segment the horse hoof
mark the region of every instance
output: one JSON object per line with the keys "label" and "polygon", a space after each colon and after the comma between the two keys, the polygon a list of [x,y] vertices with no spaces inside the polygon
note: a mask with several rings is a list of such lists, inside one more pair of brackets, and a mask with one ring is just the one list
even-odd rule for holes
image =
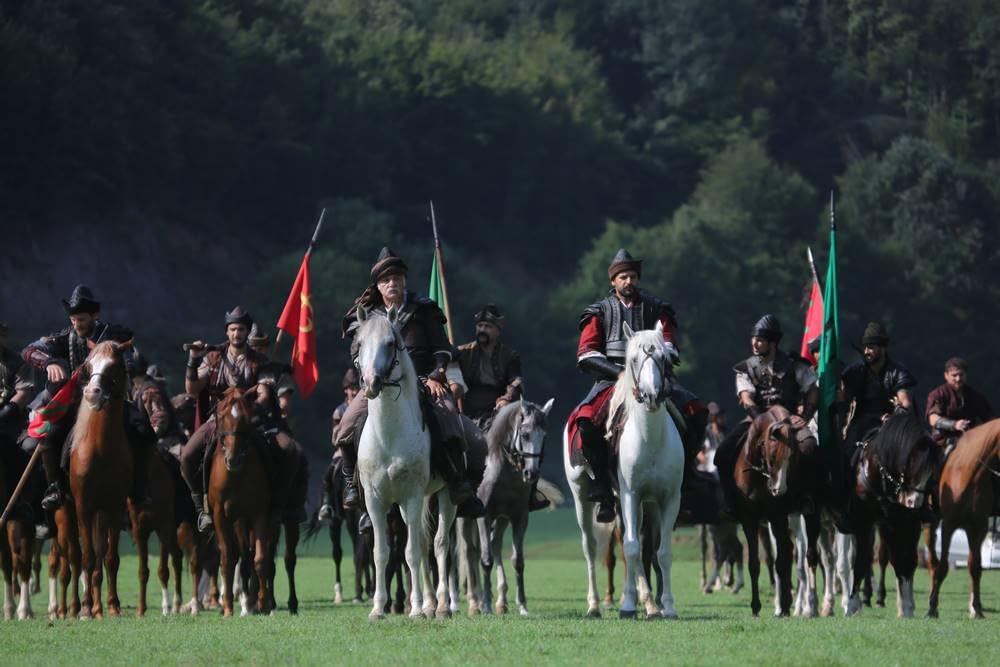
{"label": "horse hoof", "polygon": [[663,619],[668,620],[678,620],[679,618],[678,614],[674,611],[670,611],[668,612],[661,612],[660,614]]}
{"label": "horse hoof", "polygon": [[637,614],[636,610],[619,610],[619,619],[637,619]]}
{"label": "horse hoof", "polygon": [[342,604],[343,602],[343,597],[341,593],[337,592],[334,596],[333,602],[336,604]]}
{"label": "horse hoof", "polygon": [[25,611],[23,612],[18,612],[18,620],[20,621],[27,620],[31,620],[35,618],[34,613],[29,611]]}
{"label": "horse hoof", "polygon": [[497,605],[495,609],[495,613],[498,615],[505,615],[508,611],[508,607],[505,605]]}
{"label": "horse hoof", "polygon": [[925,617],[935,619],[939,618],[939,614],[937,609],[928,609],[928,610]]}
{"label": "horse hoof", "polygon": [[369,621],[380,621],[385,619],[385,614],[380,610],[374,610],[370,612],[368,617]]}
{"label": "horse hoof", "polygon": [[520,608],[519,606],[519,615],[522,617],[527,617],[529,616],[529,612],[526,607],[521,606]]}
{"label": "horse hoof", "polygon": [[[876,608],[885,608],[885,601],[883,600],[877,600],[875,604]],[[867,606],[871,606],[870,604]]]}
{"label": "horse hoof", "polygon": [[662,620],[665,618],[659,610],[655,612],[647,612],[646,617],[645,615],[645,620],[650,621],[657,621]]}
{"label": "horse hoof", "polygon": [[451,610],[447,608],[435,611],[435,615],[437,619],[447,619],[451,618],[452,614]]}
{"label": "horse hoof", "polygon": [[592,619],[600,619],[602,616],[601,612],[597,607],[592,607],[585,613],[585,618]]}
{"label": "horse hoof", "polygon": [[732,594],[737,594],[741,591],[744,586],[744,584],[743,583],[739,583],[734,586],[732,590]]}
{"label": "horse hoof", "polygon": [[360,604],[364,601],[360,598],[356,597],[351,600],[351,604]]}
{"label": "horse hoof", "polygon": [[[975,620],[985,619],[984,615],[981,611],[977,610],[971,610],[969,615],[970,619]],[[936,613],[935,616],[936,618]]]}

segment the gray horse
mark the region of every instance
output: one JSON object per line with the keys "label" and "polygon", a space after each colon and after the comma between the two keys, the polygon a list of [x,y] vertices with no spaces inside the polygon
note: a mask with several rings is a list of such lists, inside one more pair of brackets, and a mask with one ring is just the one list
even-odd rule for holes
{"label": "gray horse", "polygon": [[555,399],[551,399],[542,407],[523,400],[505,406],[495,416],[486,436],[488,448],[484,478],[478,489],[478,495],[486,508],[486,515],[478,520],[483,572],[482,611],[489,614],[494,612],[491,587],[491,572],[495,562],[498,570],[496,614],[506,613],[508,584],[502,561],[501,549],[506,528],[510,523],[513,534],[512,562],[516,573],[517,601],[520,615],[528,615],[524,590],[524,538],[528,524],[529,502],[533,484],[540,482],[538,489],[557,505],[561,494],[551,485],[539,479],[547,418]]}

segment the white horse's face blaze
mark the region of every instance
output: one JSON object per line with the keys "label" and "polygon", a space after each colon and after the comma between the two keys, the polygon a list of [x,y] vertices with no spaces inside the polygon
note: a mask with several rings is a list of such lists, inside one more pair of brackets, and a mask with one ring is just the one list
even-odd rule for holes
{"label": "white horse's face blaze", "polygon": [[627,352],[629,368],[635,387],[634,391],[636,399],[650,411],[659,409],[660,398],[664,393],[666,378],[665,369],[667,354],[662,335],[662,330],[632,332],[630,337]]}
{"label": "white horse's face blaze", "polygon": [[101,411],[111,398],[124,391],[124,368],[119,355],[109,350],[87,360],[86,370],[88,380],[83,390],[83,398],[91,409],[95,411]]}
{"label": "white horse's face blaze", "polygon": [[770,476],[767,482],[768,490],[773,497],[779,497],[785,494],[788,490],[789,471],[793,454],[792,436],[790,425],[785,422],[778,422],[770,427],[763,443],[763,454],[765,461],[765,466]]}

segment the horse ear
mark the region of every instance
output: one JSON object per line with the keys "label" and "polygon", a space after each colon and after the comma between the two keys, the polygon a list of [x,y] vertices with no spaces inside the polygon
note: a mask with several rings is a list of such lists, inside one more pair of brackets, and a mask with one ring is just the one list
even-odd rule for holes
{"label": "horse ear", "polygon": [[134,338],[130,339],[120,343],[116,343],[115,346],[116,350],[120,351],[124,351],[130,349],[134,346]]}
{"label": "horse ear", "polygon": [[542,408],[542,412],[547,416],[548,416],[553,406],[554,402],[554,397],[548,400]]}
{"label": "horse ear", "polygon": [[359,305],[357,309],[357,322],[362,323],[366,321],[368,316],[368,311],[363,305]]}
{"label": "horse ear", "polygon": [[623,322],[623,330],[625,335],[626,341],[632,338],[635,332],[632,328],[627,322]]}
{"label": "horse ear", "polygon": [[656,324],[655,329],[656,333],[661,334],[662,334],[663,330],[663,325],[661,320],[658,320]]}
{"label": "horse ear", "polygon": [[93,341],[94,340],[87,339],[86,342],[88,349],[92,351],[96,346],[98,344]]}
{"label": "horse ear", "polygon": [[528,411],[527,404],[523,398],[518,401],[519,405],[519,409],[522,417],[528,417]]}

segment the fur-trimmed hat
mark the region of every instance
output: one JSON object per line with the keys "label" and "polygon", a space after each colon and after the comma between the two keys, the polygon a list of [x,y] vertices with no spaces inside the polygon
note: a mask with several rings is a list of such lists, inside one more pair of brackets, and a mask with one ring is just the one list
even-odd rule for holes
{"label": "fur-trimmed hat", "polygon": [[626,249],[620,248],[609,265],[608,272],[609,279],[613,279],[620,273],[627,271],[634,271],[641,277],[641,273],[643,260],[634,258],[630,254]]}
{"label": "fur-trimmed hat", "polygon": [[233,324],[241,324],[251,328],[254,323],[251,314],[240,306],[238,305],[230,311],[226,313],[225,320],[226,327]]}
{"label": "fur-trimmed hat", "polygon": [[407,275],[408,268],[404,261],[393,251],[387,247],[383,247],[379,254],[375,263],[371,268],[371,279],[374,284],[386,275],[397,274]]}
{"label": "fur-trimmed hat", "polygon": [[888,345],[890,341],[890,337],[887,330],[884,325],[880,322],[873,321],[868,323],[865,328],[861,341],[863,345],[876,345],[884,347]]}
{"label": "fur-trimmed hat", "polygon": [[100,309],[100,302],[96,301],[90,288],[85,285],[80,284],[75,287],[69,299],[65,299],[61,300],[67,315],[71,315],[83,313],[96,314]]}
{"label": "fur-trimmed hat", "polygon": [[484,321],[494,325],[501,330],[504,325],[505,319],[496,305],[492,303],[488,303],[481,307],[481,309],[475,314],[474,319],[477,324]]}

